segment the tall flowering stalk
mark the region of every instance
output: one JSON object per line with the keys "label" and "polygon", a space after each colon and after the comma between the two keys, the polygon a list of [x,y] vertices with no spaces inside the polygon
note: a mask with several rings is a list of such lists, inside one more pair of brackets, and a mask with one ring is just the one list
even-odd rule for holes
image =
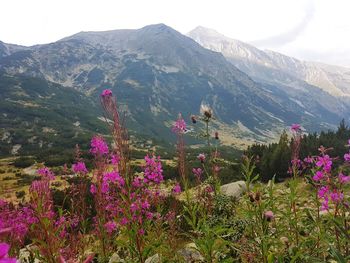
{"label": "tall flowering stalk", "polygon": [[349,229],[348,217],[346,216],[349,211],[349,206],[345,198],[344,193],[345,185],[350,182],[350,176],[345,174],[345,168],[349,165],[349,161],[347,158],[347,154],[344,155],[344,165],[340,167],[340,171],[334,171],[333,164],[335,159],[330,157],[328,153],[329,150],[321,146],[319,149],[320,155],[308,160],[312,168],[311,170],[313,175],[311,179],[313,184],[317,189],[316,193],[320,211],[327,211],[333,218],[334,224],[334,235],[336,238],[336,242],[337,248],[340,253],[349,253],[348,244],[348,239],[343,245],[340,238],[341,230],[346,233]]}
{"label": "tall flowering stalk", "polygon": [[[214,118],[213,115],[213,111],[211,107],[205,104],[201,104],[200,109],[200,115],[198,116],[192,115],[191,118],[193,124],[196,124],[198,119],[199,120],[204,123],[205,127],[205,131],[200,133],[198,137],[200,138],[204,138],[208,147],[208,154],[207,152],[208,159],[206,162],[200,159],[203,170],[206,176],[206,182],[212,186],[214,190],[214,194],[217,195],[220,191],[220,182],[219,173],[221,169],[219,165],[220,161],[220,155],[218,151],[219,138],[219,134],[216,130],[213,137],[212,137],[210,129],[210,124]],[[214,148],[211,143],[212,138],[214,138],[216,143]]]}
{"label": "tall flowering stalk", "polygon": [[299,175],[299,171],[301,167],[301,162],[299,158],[300,149],[301,143],[301,126],[298,124],[293,124],[291,127],[292,136],[293,136],[291,147],[291,172],[293,176],[293,177],[297,177]]}
{"label": "tall flowering stalk", "polygon": [[[58,262],[61,251],[65,246],[65,233],[66,235],[64,224],[66,223],[64,217],[58,218],[54,210],[52,196],[50,188],[50,181],[55,178],[54,174],[49,169],[45,167],[38,170],[38,173],[42,176],[41,180],[34,181],[30,188],[30,202],[33,213],[33,220],[34,222],[31,227],[31,236],[34,242],[37,246],[41,257],[45,262],[54,263]],[[45,242],[41,241],[45,239]]]}
{"label": "tall flowering stalk", "polygon": [[[116,97],[112,95],[112,91],[107,89],[102,92],[101,97],[101,104],[103,108],[105,113],[106,123],[109,125],[115,146],[113,150],[114,151],[114,155],[118,157],[118,162],[117,166],[119,171],[126,176],[131,174],[129,163],[130,156],[129,143],[129,139],[126,127],[125,126],[125,119],[121,119]],[[125,178],[130,181],[132,178]],[[112,123],[108,121],[108,120],[112,120]]]}
{"label": "tall flowering stalk", "polygon": [[301,141],[301,126],[298,124],[294,124],[291,126],[291,130],[293,138],[291,147],[292,151],[291,156],[291,166],[290,171],[293,177],[290,181],[289,186],[290,184],[290,195],[289,193],[290,209],[289,217],[290,226],[293,230],[297,248],[299,245],[299,231],[298,220],[299,222],[297,207],[296,203],[298,198],[298,192],[299,178],[298,178],[301,165],[301,161],[299,160],[299,156]]}
{"label": "tall flowering stalk", "polygon": [[188,201],[189,201],[188,187],[189,187],[188,183],[188,179],[186,175],[186,159],[185,146],[184,135],[187,129],[187,125],[180,113],[177,120],[173,125],[172,130],[177,136],[177,142],[176,147],[177,151],[178,163],[178,170]]}
{"label": "tall flowering stalk", "polygon": [[[163,172],[160,157],[147,155],[144,160],[146,165],[142,166],[143,171],[143,175],[138,175],[132,172],[130,166],[130,156],[128,137],[124,122],[120,118],[118,106],[116,99],[110,90],[105,90],[101,95],[101,102],[105,112],[106,119],[113,120],[109,125],[113,138],[114,146],[109,153],[109,160],[98,163],[96,180],[100,184],[93,185],[91,190],[96,197],[100,195],[97,199],[106,202],[100,205],[106,214],[103,226],[107,234],[112,234],[119,230],[124,233],[129,237],[128,248],[133,259],[137,258],[138,261],[142,263],[146,260],[147,254],[151,251],[146,239],[148,231],[154,220],[160,220],[161,216],[152,210],[163,200],[158,187],[163,181]],[[94,156],[98,159],[103,156],[106,158],[108,150],[100,151],[100,156]]]}

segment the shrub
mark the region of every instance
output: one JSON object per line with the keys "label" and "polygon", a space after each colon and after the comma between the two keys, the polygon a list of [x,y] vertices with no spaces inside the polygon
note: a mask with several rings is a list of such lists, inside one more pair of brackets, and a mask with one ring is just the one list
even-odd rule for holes
{"label": "shrub", "polygon": [[15,194],[18,199],[22,199],[25,195],[25,191],[23,190],[19,191],[18,190]]}
{"label": "shrub", "polygon": [[14,166],[18,168],[25,168],[30,166],[34,164],[35,162],[36,161],[32,158],[28,157],[19,157],[21,158],[17,158],[14,162]]}

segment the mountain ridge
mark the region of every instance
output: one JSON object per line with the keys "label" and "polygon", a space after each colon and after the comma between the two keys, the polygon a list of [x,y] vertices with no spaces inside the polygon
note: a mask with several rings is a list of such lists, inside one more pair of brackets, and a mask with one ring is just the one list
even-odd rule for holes
{"label": "mountain ridge", "polygon": [[[350,69],[343,67],[330,65],[319,67],[319,63],[299,60],[277,52],[269,50],[261,50],[251,45],[238,40],[227,37],[212,29],[202,27],[198,27],[186,34],[205,47],[220,52],[233,64],[247,74],[254,77],[259,80],[271,81],[271,76],[281,73],[285,75],[284,78],[292,78],[292,81],[301,80],[318,87],[334,96],[345,97],[350,97]],[[335,73],[335,68],[342,68],[343,75]],[[264,69],[272,70],[267,74],[263,75]],[[344,83],[338,80],[345,76]]]}
{"label": "mountain ridge", "polygon": [[[303,87],[307,92],[298,95],[286,85],[258,81],[230,62],[221,53],[204,48],[194,40],[163,24],[156,24],[133,30],[115,30],[103,32],[81,32],[49,44],[34,46],[0,57],[0,74],[15,77],[19,75],[31,78],[38,78],[70,88],[87,98],[88,103],[97,103],[99,95],[104,88],[111,88],[129,119],[128,124],[133,130],[143,135],[168,141],[175,140],[170,130],[171,123],[181,111],[186,118],[197,113],[202,103],[209,104],[213,109],[216,119],[213,124],[213,130],[218,130],[226,145],[236,145],[239,140],[249,143],[270,141],[276,139],[277,135],[293,123],[301,123],[309,132],[334,128],[344,116],[348,116],[348,103],[340,101],[314,86]],[[7,89],[5,96],[16,99],[19,95]],[[83,124],[84,120],[78,117],[73,120]],[[4,127],[0,130],[3,134],[8,127]],[[26,107],[26,113],[30,113],[31,109]],[[17,104],[11,104],[15,109]]]}

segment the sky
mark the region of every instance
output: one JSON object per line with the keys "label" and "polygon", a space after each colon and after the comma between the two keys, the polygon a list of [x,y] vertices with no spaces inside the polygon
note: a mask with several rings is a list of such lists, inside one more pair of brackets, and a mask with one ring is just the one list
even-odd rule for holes
{"label": "sky", "polygon": [[199,25],[214,29],[229,37],[253,44],[259,48],[277,51],[300,59],[316,61],[350,67],[350,0],[217,0],[213,1],[205,0],[72,0],[1,0],[0,19],[0,40],[4,42],[23,45],[29,45],[49,43],[81,31],[99,31],[128,28],[133,29],[140,28],[149,24],[164,23],[183,33],[188,32]]}

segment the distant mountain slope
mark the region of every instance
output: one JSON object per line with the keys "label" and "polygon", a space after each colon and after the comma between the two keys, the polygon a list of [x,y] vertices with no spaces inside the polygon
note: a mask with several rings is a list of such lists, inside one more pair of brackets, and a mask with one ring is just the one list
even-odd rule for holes
{"label": "distant mountain slope", "polygon": [[[53,84],[56,89],[62,89],[61,109],[72,103],[73,95],[81,98],[75,110],[87,111],[88,116],[80,116],[79,121],[83,126],[86,120],[96,120],[99,115],[98,98],[103,88],[111,88],[128,116],[128,126],[137,133],[161,140],[169,141],[175,138],[168,127],[180,111],[187,119],[191,113],[197,113],[202,102],[212,106],[215,114],[215,129],[219,130],[222,138],[226,144],[235,144],[239,141],[269,141],[275,139],[276,135],[292,123],[301,123],[309,131],[331,128],[338,124],[341,118],[349,116],[348,104],[335,98],[322,90],[294,77],[299,82],[303,83],[305,91],[298,93],[288,85],[265,81],[259,82],[253,73],[254,80],[244,72],[245,68],[233,65],[220,53],[206,49],[188,37],[163,24],[147,26],[137,30],[118,30],[102,32],[82,32],[53,43],[20,49],[14,52],[7,52],[0,60],[1,84],[12,78],[21,78],[21,85],[25,84],[24,78],[37,80],[48,84],[48,91]],[[3,96],[5,100],[10,96],[9,104],[1,109],[0,114],[6,113],[5,111],[23,99],[20,95],[9,90],[7,85],[1,85],[6,91]],[[50,104],[41,112],[43,120],[46,116],[52,120],[59,118],[55,104]],[[32,107],[23,107],[23,114],[37,116],[38,112]],[[67,126],[73,126],[77,119],[67,116]],[[13,126],[9,123],[2,127],[2,135]],[[34,89],[38,85],[34,84],[27,90]],[[36,103],[37,97],[28,97]],[[86,127],[90,131],[94,131],[94,127]]]}
{"label": "distant mountain slope", "polygon": [[21,153],[34,154],[36,151],[41,154],[48,154],[54,147],[56,153],[60,151],[63,156],[65,151],[71,152],[76,143],[86,143],[90,138],[92,134],[100,132],[105,133],[106,129],[104,123],[96,117],[102,115],[98,105],[81,93],[66,87],[42,79],[22,76],[18,75],[12,76],[2,73],[0,76],[0,98],[1,102],[0,107],[0,156],[11,154]]}
{"label": "distant mountain slope", "polygon": [[237,40],[229,38],[212,29],[202,27],[198,27],[187,34],[204,47],[221,53],[233,64],[244,72],[258,80],[269,81],[267,82],[286,84],[292,87],[302,86],[304,81],[311,85],[316,86],[334,96],[350,96],[350,69],[336,66],[324,65],[318,63],[301,61],[297,59],[269,50],[264,51],[260,50],[253,46]]}

